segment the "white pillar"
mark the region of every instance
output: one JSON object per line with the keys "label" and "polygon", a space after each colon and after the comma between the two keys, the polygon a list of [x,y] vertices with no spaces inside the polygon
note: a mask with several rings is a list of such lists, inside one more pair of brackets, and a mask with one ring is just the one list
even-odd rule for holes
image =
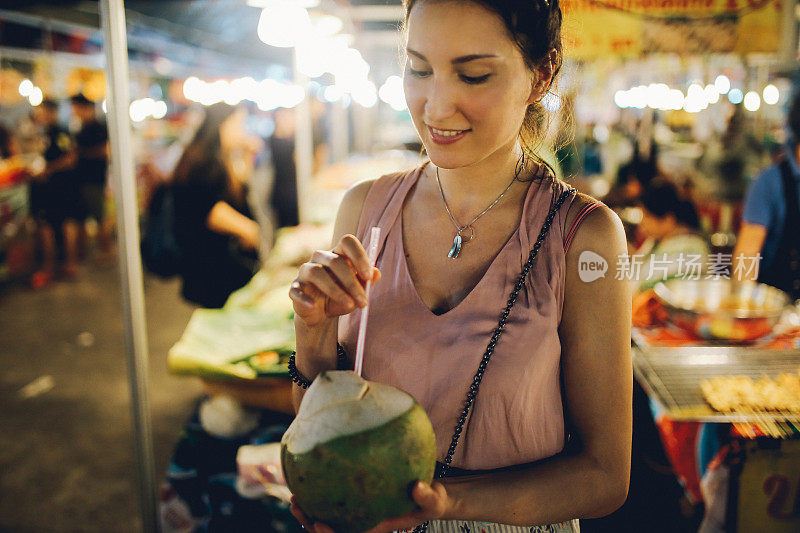
{"label": "white pillar", "polygon": [[295,108],[296,117],[295,140],[295,158],[297,177],[299,219],[301,223],[309,220],[310,187],[313,169],[313,125],[311,113],[311,104],[310,99],[314,97],[308,89],[308,77],[297,70],[296,49],[294,55],[294,83],[304,88],[305,98]]}
{"label": "white pillar", "polygon": [[100,7],[108,83],[107,114],[111,146],[111,173],[116,209],[123,310],[125,353],[130,385],[134,443],[137,463],[139,498],[144,533],[158,532],[156,492],[151,425],[147,386],[148,372],[148,356],[141,261],[139,247],[138,217],[129,118],[129,79],[125,14],[123,0],[101,0]]}
{"label": "white pillar", "polygon": [[343,161],[349,155],[349,116],[348,109],[344,107],[342,98],[332,104],[330,119],[330,141],[332,160],[333,164]]}
{"label": "white pillar", "polygon": [[353,116],[354,140],[355,150],[361,153],[371,153],[373,144],[372,131],[372,123],[373,109],[364,107],[354,102],[350,106],[352,110]]}

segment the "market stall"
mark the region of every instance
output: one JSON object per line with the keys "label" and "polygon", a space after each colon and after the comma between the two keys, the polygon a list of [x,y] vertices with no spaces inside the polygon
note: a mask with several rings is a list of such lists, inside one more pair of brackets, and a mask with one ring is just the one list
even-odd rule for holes
{"label": "market stall", "polygon": [[[356,155],[324,169],[315,176],[307,193],[309,198],[308,223],[281,229],[262,268],[246,286],[233,293],[221,309],[196,309],[182,336],[168,353],[168,367],[175,375],[201,380],[206,395],[185,427],[184,438],[177,444],[166,480],[162,487],[161,524],[166,531],[187,523],[231,527],[242,531],[256,523],[269,523],[274,530],[301,531],[288,509],[288,496],[282,476],[275,477],[280,465],[273,452],[294,414],[287,360],[295,345],[292,304],[288,297],[289,285],[295,279],[299,267],[316,250],[328,247],[337,206],[348,187],[359,181],[413,166],[419,162],[419,154],[403,151],[385,151],[372,156]],[[233,422],[219,426],[210,414],[217,408]],[[258,459],[253,466],[242,459],[242,450],[252,449]],[[210,507],[197,504],[202,500],[212,502]]]}
{"label": "market stall", "polygon": [[[657,285],[655,291],[641,295],[634,310],[633,361],[636,379],[650,397],[664,448],[674,471],[690,498],[706,505],[701,531],[796,531],[800,522],[789,500],[800,469],[798,441],[800,427],[800,308],[770,287],[752,284],[747,290],[731,293],[728,280],[708,281],[694,280],[692,293],[676,301],[668,283]],[[739,296],[738,305],[731,305],[730,294]],[[687,287],[687,282],[679,280],[671,285]]]}
{"label": "market stall", "polygon": [[[771,164],[783,141],[784,111],[773,92],[793,93],[792,73],[796,67],[796,23],[785,3],[744,4],[733,2],[639,4],[626,2],[570,2],[565,9],[565,24],[582,29],[573,37],[571,53],[584,61],[575,75],[575,120],[588,131],[577,135],[599,141],[602,161],[608,164],[602,174],[580,182],[586,191],[600,196],[619,176],[610,176],[631,154],[620,140],[620,130],[633,132],[635,150],[656,151],[656,173],[668,177],[695,204],[702,232],[714,254],[731,254],[742,218],[743,193],[760,170]],[[784,398],[800,394],[794,387],[798,377],[798,307],[784,300],[765,312],[763,286],[755,292],[742,321],[725,308],[704,309],[720,299],[703,302],[696,296],[707,281],[700,279],[686,283],[694,288],[670,299],[667,291],[644,290],[634,298],[633,361],[637,383],[643,389],[644,409],[652,410],[663,449],[685,495],[682,512],[702,514],[701,531],[798,530],[796,512],[788,502],[795,493],[798,412],[789,405],[720,403],[746,394]],[[625,224],[632,251],[643,242],[636,231],[643,211],[634,204],[612,204],[617,195],[607,197]],[[706,266],[712,267],[724,255],[716,255]]]}
{"label": "market stall", "polygon": [[32,231],[28,220],[28,216],[30,208],[27,182],[30,173],[27,167],[18,160],[0,160],[0,283],[11,281],[26,273],[30,268],[33,253],[31,242]]}
{"label": "market stall", "polygon": [[[264,460],[264,453],[274,451],[294,415],[287,361],[295,342],[291,301],[287,298],[289,284],[296,274],[296,264],[316,246],[323,246],[331,229],[328,225],[307,225],[280,231],[269,260],[246,286],[233,293],[221,309],[196,309],[182,336],[168,353],[168,367],[173,374],[201,380],[206,394],[188,422],[172,456],[166,478],[161,487],[160,522],[163,531],[182,531],[189,525],[240,531],[256,530],[256,526],[292,532],[303,530],[289,512],[288,496],[277,481],[274,460],[271,468]],[[243,456],[249,448],[254,451],[256,463],[251,465]]]}
{"label": "market stall", "polygon": [[[776,74],[785,60],[793,58],[797,28],[783,21],[787,2],[709,2],[645,7],[624,2],[564,2],[568,33],[568,73],[561,97],[547,100],[554,115],[572,97],[579,122],[604,144],[605,181],[630,154],[613,149],[618,124],[638,121],[647,127],[631,130],[653,138],[663,148],[662,164],[677,175],[690,169],[701,177],[698,198],[711,200],[700,207],[705,233],[717,236],[716,244],[728,249],[741,212],[735,200],[714,198],[716,182],[697,168],[710,149],[695,137],[723,129],[728,107],[738,105],[749,94],[763,95],[764,105],[747,107],[765,137],[781,117],[777,102],[767,102],[768,86],[785,95],[791,84]],[[646,317],[634,327],[633,363],[637,379],[659,409],[660,429],[674,469],[696,501],[706,500],[709,520],[736,525],[742,530],[769,522],[774,531],[795,530],[800,523],[790,501],[800,472],[797,443],[800,414],[790,407],[747,406],[732,410],[718,409],[702,391],[728,375],[739,376],[772,387],[783,374],[797,374],[800,366],[800,320],[790,312],[748,342],[725,343],[724,332],[709,339],[671,324],[665,303],[654,294],[636,310],[646,310]],[[203,484],[202,495],[214,501],[214,513],[238,514],[241,525],[249,513],[245,500],[263,500],[263,493],[245,497],[236,485],[236,452],[240,446],[275,441],[292,412],[286,359],[294,344],[291,304],[285,294],[298,266],[316,249],[327,247],[333,214],[345,188],[357,181],[411,166],[419,159],[408,152],[395,152],[382,158],[361,156],[330,166],[312,178],[308,105],[300,106],[301,128],[297,133],[304,225],[281,232],[264,268],[221,309],[198,309],[168,356],[171,371],[201,381],[210,398],[232,397],[246,408],[260,408],[262,415],[253,427],[242,414],[242,429],[212,435],[202,423],[200,410],[187,427],[187,440],[181,442],[170,473],[171,486],[162,492],[162,508],[182,516],[183,504],[198,505],[188,494]],[[225,98],[210,92],[212,87],[233,91],[259,84],[294,101],[313,93],[306,73],[292,72],[301,88],[248,78],[204,82],[184,71],[158,76],[134,75],[138,99],[130,105],[123,2],[102,2],[109,84],[108,105],[115,159],[113,171],[123,264],[127,344],[145,527],[153,531],[155,482],[149,438],[146,375],[147,345],[144,337],[137,217],[150,187],[135,186],[133,145],[143,153],[139,184],[161,180],[174,162],[177,132],[190,130],[188,106]],[[0,177],[0,278],[13,267],[26,210],[19,182]],[[724,425],[728,455],[718,449],[703,461],[706,490],[695,455],[702,423]],[[79,69],[68,81],[103,99],[105,79],[99,67]],[[210,467],[187,460],[216,453],[226,459]],[[608,185],[588,179],[589,192],[608,192]],[[270,499],[270,511],[279,521],[287,510]],[[767,160],[766,151],[747,161],[755,169]],[[263,111],[278,103],[252,98],[253,104]],[[403,128],[397,115],[380,132]],[[368,128],[359,128],[355,136],[365,146]],[[129,116],[140,143],[130,143]],[[205,472],[202,480],[187,473],[193,469]],[[342,102],[333,110],[341,116],[346,106]],[[165,120],[167,105],[174,116]],[[361,119],[369,106],[358,109]],[[705,115],[698,114],[720,102]]]}

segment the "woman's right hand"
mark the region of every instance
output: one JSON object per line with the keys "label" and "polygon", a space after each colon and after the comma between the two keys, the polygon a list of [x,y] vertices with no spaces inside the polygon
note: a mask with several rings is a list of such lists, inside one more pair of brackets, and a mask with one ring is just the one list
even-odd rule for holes
{"label": "woman's right hand", "polygon": [[299,275],[292,283],[289,294],[292,300],[296,318],[300,319],[309,327],[316,326],[328,319],[347,314],[359,307],[364,307],[367,303],[365,289],[366,282],[371,280],[374,285],[380,278],[380,272],[377,268],[371,267],[367,254],[359,240],[351,234],[343,236],[331,251],[318,250],[312,255],[311,259],[300,267]]}

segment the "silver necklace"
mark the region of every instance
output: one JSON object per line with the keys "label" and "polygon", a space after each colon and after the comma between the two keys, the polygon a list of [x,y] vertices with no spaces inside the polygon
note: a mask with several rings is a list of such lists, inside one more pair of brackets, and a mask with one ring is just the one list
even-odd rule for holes
{"label": "silver necklace", "polygon": [[523,152],[515,170],[515,175],[509,184],[501,194],[486,208],[476,216],[467,224],[463,226],[459,225],[452,214],[446,201],[439,175],[439,169],[437,165],[436,170],[436,177],[439,188],[445,209],[447,213],[457,229],[456,235],[454,237],[452,246],[448,254],[448,258],[456,259],[461,252],[462,246],[474,239],[475,232],[472,226],[477,220],[495,206],[502,198],[511,187],[518,177],[524,167],[524,152]]}

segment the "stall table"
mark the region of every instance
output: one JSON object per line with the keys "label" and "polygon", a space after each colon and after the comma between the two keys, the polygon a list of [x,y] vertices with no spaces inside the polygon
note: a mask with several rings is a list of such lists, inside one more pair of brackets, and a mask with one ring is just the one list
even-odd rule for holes
{"label": "stall table", "polygon": [[[700,386],[702,380],[720,376],[746,376],[756,380],[765,375],[776,378],[780,373],[797,374],[800,369],[800,329],[793,326],[750,345],[733,345],[715,344],[693,338],[670,324],[657,324],[644,328],[633,328],[633,369],[638,382],[654,403],[663,444],[675,472],[687,491],[705,502],[706,516],[700,530],[704,532],[770,531],[775,532],[800,531],[800,511],[792,503],[800,491],[800,416],[796,413],[773,412],[769,411],[741,413],[718,412],[711,408],[703,398]],[[708,445],[708,434],[720,437],[713,456],[703,458],[702,447]]]}
{"label": "stall table", "polygon": [[797,373],[800,366],[800,350],[778,350],[741,346],[691,346],[677,347],[655,346],[636,346],[633,350],[634,371],[638,380],[650,397],[655,399],[670,417],[676,420],[731,423],[740,424],[746,423],[763,426],[788,425],[800,424],[800,415],[785,413],[726,413],[715,411],[704,401],[700,388],[700,381],[718,376],[738,375],[750,377],[755,380],[765,375],[776,376],[781,373]]}

